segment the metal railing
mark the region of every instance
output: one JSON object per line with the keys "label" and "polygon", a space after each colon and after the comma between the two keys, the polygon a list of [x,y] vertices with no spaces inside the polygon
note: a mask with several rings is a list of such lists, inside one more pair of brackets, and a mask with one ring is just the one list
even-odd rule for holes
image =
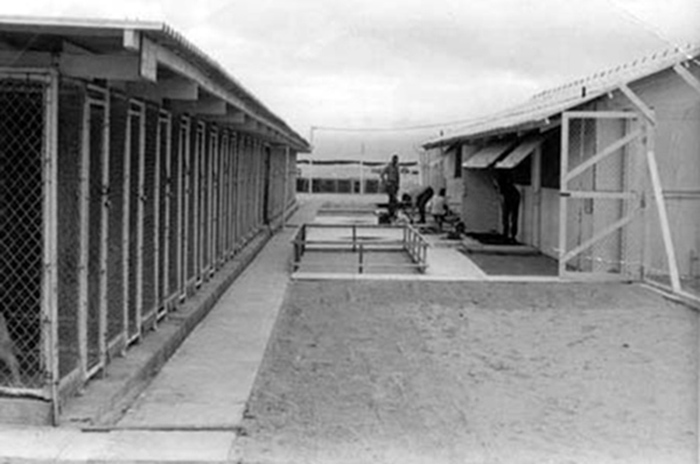
{"label": "metal railing", "polygon": [[[357,254],[357,273],[362,274],[369,270],[377,269],[416,270],[424,274],[427,267],[427,252],[428,244],[424,237],[410,224],[393,226],[387,225],[361,224],[306,224],[300,226],[292,241],[293,247],[293,257],[292,268],[295,273],[303,267],[312,267],[327,270],[335,267],[333,263],[326,262],[318,263],[302,262],[307,251],[328,251],[349,252]],[[391,251],[393,250],[402,251],[409,255],[411,263],[370,263],[367,259],[368,254],[378,251]],[[343,236],[327,238],[311,238],[310,233],[313,229],[340,231],[345,230],[349,232],[349,239]],[[388,232],[395,231],[396,239],[389,232],[388,237],[368,241],[378,237],[362,234],[367,230],[375,232],[383,231]]]}

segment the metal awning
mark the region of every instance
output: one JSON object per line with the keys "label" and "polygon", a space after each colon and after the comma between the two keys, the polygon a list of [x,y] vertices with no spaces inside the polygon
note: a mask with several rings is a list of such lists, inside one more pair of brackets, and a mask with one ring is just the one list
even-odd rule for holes
{"label": "metal awning", "polygon": [[499,142],[488,145],[473,155],[461,165],[464,168],[474,169],[487,168],[492,164],[504,153],[512,146],[512,142]]}
{"label": "metal awning", "polygon": [[510,153],[502,160],[496,163],[495,167],[502,169],[511,169],[517,166],[538,147],[541,145],[544,140],[544,136],[539,134],[527,137],[521,141],[521,143]]}

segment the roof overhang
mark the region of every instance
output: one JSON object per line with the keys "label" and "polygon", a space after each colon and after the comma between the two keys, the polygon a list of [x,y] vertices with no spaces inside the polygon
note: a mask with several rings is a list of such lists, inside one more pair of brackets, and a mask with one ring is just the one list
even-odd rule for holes
{"label": "roof overhang", "polygon": [[689,78],[678,65],[684,63],[690,63],[700,55],[700,44],[693,44],[661,52],[636,60],[541,93],[522,104],[454,129],[448,133],[423,143],[423,149],[443,147],[457,143],[464,143],[495,136],[539,130],[543,132],[560,122],[561,114],[565,111],[574,109],[624,88],[630,84],[672,68],[689,82],[694,87],[700,86],[697,80]]}
{"label": "roof overhang", "polygon": [[187,112],[204,119],[208,118],[233,129],[255,134],[273,143],[287,146],[299,152],[309,152],[311,148],[309,143],[292,129],[218,64],[166,24],[157,22],[4,16],[0,16],[0,67],[25,68],[54,68],[66,76],[89,79],[101,79],[123,88],[130,94],[161,103],[167,107]]}

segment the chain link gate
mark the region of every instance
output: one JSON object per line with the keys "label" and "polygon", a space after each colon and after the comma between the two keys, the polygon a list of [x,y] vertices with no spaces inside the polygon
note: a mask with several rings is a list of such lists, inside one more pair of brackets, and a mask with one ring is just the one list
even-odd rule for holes
{"label": "chain link gate", "polygon": [[47,386],[49,357],[45,350],[42,332],[42,319],[50,315],[43,314],[44,234],[44,158],[47,154],[47,122],[48,80],[43,76],[21,76],[3,75],[0,79],[0,353],[0,391],[7,392],[9,387],[41,391]]}
{"label": "chain link gate", "polygon": [[107,297],[107,250],[106,237],[108,221],[107,197],[108,189],[109,148],[108,135],[109,100],[106,92],[92,89],[88,91],[84,112],[83,151],[81,188],[82,192],[81,223],[81,243],[86,244],[81,247],[80,271],[81,275],[80,286],[79,340],[83,375],[89,378],[106,364],[105,334]]}
{"label": "chain link gate", "polygon": [[564,112],[562,120],[561,197],[560,212],[559,275],[579,278],[590,277],[609,279],[637,280],[641,278],[643,245],[643,204],[644,158],[642,149],[629,149],[634,144],[640,144],[647,127],[635,112],[580,112]]}
{"label": "chain link gate", "polygon": [[128,103],[124,97],[110,94],[110,122],[109,126],[110,140],[108,201],[109,209],[109,225],[107,233],[108,251],[107,279],[109,283],[107,291],[107,352],[112,356],[124,349],[126,341],[124,337],[124,290],[125,286],[124,275],[125,264],[123,243],[125,208],[124,196],[125,168],[125,156],[126,150],[125,139],[127,120]]}

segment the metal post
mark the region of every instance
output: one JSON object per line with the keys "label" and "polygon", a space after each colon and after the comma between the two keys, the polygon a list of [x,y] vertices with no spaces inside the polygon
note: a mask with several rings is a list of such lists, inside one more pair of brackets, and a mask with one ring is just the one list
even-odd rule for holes
{"label": "metal post", "polygon": [[140,338],[141,335],[141,328],[143,320],[143,274],[144,240],[144,227],[145,205],[146,200],[145,191],[145,151],[146,129],[146,113],[144,104],[141,110],[139,136],[139,170],[138,189],[137,230],[137,271],[136,284],[137,288],[136,307],[136,316],[137,333]]}
{"label": "metal post", "polygon": [[357,228],[355,224],[353,224],[352,227],[352,251],[354,252],[356,251],[357,239]]}
{"label": "metal post", "polygon": [[90,155],[89,151],[90,121],[89,101],[86,95],[83,106],[82,125],[82,140],[80,182],[80,226],[79,279],[78,286],[79,290],[78,323],[78,339],[79,367],[82,380],[87,380],[87,362],[88,350],[87,345],[88,341],[87,334],[88,294],[89,224],[89,183]]}
{"label": "metal post", "polygon": [[42,327],[43,348],[50,382],[50,395],[52,403],[52,425],[57,425],[60,410],[59,383],[58,293],[57,276],[58,249],[57,239],[58,209],[57,199],[58,193],[58,170],[57,166],[58,148],[58,73],[52,72],[49,76],[48,84],[45,91],[45,108],[44,157],[44,203],[43,207],[44,221],[44,267],[42,301],[43,320],[47,322]]}
{"label": "metal post", "polygon": [[676,292],[680,291],[681,287],[674,246],[664,198],[663,197],[663,192],[654,150],[654,126],[646,122],[647,142],[646,153],[649,170],[651,178],[653,191],[657,207],[662,235],[663,240],[666,252],[672,289]]}
{"label": "metal post", "polygon": [[363,244],[359,244],[359,255],[358,253],[359,259],[359,274],[363,274],[364,270],[363,268],[364,266],[363,260],[364,260],[363,252],[363,248],[364,248]]}
{"label": "metal post", "polygon": [[285,146],[285,161],[284,180],[283,203],[282,211],[283,217],[282,222],[282,226],[283,230],[286,227],[287,219],[288,195],[289,185],[289,153],[290,151],[289,146]]}
{"label": "metal post", "polygon": [[107,348],[108,326],[107,316],[108,296],[107,286],[108,286],[107,274],[108,258],[108,240],[109,218],[110,211],[109,200],[110,133],[110,99],[109,94],[106,90],[104,93],[104,102],[102,106],[104,112],[102,132],[102,157],[101,200],[102,204],[101,213],[101,230],[100,235],[101,239],[100,252],[100,292],[99,337],[98,347],[99,357],[99,364],[103,366],[102,373],[103,377],[106,373],[104,368],[107,362]]}
{"label": "metal post", "polygon": [[566,195],[568,194],[567,183],[568,166],[569,144],[569,117],[567,113],[562,114],[561,131],[561,149],[560,180],[559,217],[559,230],[558,273],[561,278],[566,271],[566,263],[563,258],[566,254],[567,240],[567,200]]}

